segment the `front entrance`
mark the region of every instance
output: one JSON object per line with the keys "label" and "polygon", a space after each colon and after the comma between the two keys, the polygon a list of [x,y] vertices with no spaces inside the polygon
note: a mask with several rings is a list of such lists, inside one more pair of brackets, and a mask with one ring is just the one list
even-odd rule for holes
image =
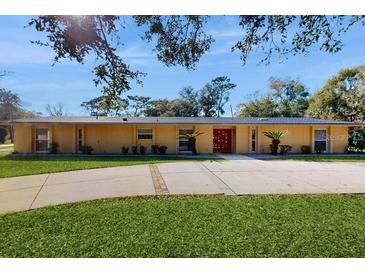
{"label": "front entrance", "polygon": [[232,151],[232,129],[213,129],[213,152],[216,153],[231,153]]}

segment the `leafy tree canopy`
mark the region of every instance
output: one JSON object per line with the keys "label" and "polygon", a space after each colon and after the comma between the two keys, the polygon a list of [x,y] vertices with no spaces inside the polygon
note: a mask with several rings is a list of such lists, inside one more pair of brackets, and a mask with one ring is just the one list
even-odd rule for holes
{"label": "leafy tree canopy", "polygon": [[120,116],[125,109],[126,109],[128,105],[128,101],[118,96],[112,96],[114,97],[106,96],[101,96],[88,101],[81,103],[81,107],[85,108],[85,110],[89,112],[91,116]]}
{"label": "leafy tree canopy", "polygon": [[277,105],[277,109],[281,116],[286,117],[300,117],[304,116],[304,113],[308,107],[308,101],[309,93],[304,84],[296,80],[287,79],[283,80],[279,78],[271,78],[269,88],[270,86],[270,93],[271,97],[276,105]]}
{"label": "leafy tree canopy", "polygon": [[237,115],[241,117],[303,117],[305,112],[308,107],[309,93],[305,87],[304,84],[297,80],[275,78],[271,77],[269,85],[270,92],[265,96],[260,98],[256,98],[247,102],[241,103],[238,107]]}
{"label": "leafy tree canopy", "polygon": [[242,103],[237,106],[238,112],[237,110],[236,116],[241,117],[280,117],[281,115],[278,109],[277,110],[277,105],[271,97],[272,96],[265,96],[265,97],[254,99],[247,102]]}
{"label": "leafy tree canopy", "polygon": [[221,76],[215,78],[204,86],[201,90],[195,90],[191,87],[186,87],[180,91],[180,98],[175,99],[170,101],[166,99],[162,99],[151,101],[145,111],[145,116],[165,116],[188,117],[195,117],[199,116],[212,117],[218,117],[222,114],[224,114],[224,105],[228,102],[231,90],[235,88],[235,86],[227,76]]}
{"label": "leafy tree canopy", "polygon": [[341,70],[339,73],[326,82],[326,84],[317,92],[314,95],[310,101],[309,107],[306,114],[311,117],[326,119],[334,119],[348,121],[365,122],[365,65],[351,68]]}
{"label": "leafy tree canopy", "polygon": [[32,117],[36,116],[36,114],[30,111],[23,109],[21,105],[21,101],[18,95],[4,89],[0,89],[0,120],[6,121],[7,120],[11,120],[15,119]]}
{"label": "leafy tree canopy", "polygon": [[[130,81],[136,80],[139,84],[144,73],[132,70],[118,54],[117,49],[120,43],[119,35],[125,26],[121,17],[117,16],[101,16],[41,16],[34,18],[29,22],[29,26],[34,27],[37,31],[46,33],[46,41],[33,41],[38,44],[51,47],[55,54],[54,62],[67,58],[80,63],[84,62],[87,56],[94,54],[96,58],[96,65],[93,71],[95,85],[100,87],[103,96],[111,96],[115,102],[118,96],[130,89]],[[290,55],[305,54],[309,53],[311,49],[315,48],[332,53],[342,49],[341,36],[356,24],[365,24],[364,16],[269,16],[257,15],[259,16],[239,16],[237,21],[242,29],[242,37],[232,47],[232,51],[240,51],[242,62],[246,63],[251,52],[259,50],[263,56],[262,61],[268,63],[274,54],[286,58]],[[144,30],[143,40],[152,44],[159,60],[168,66],[180,65],[190,69],[194,69],[202,55],[208,51],[215,38],[208,34],[206,27],[209,17],[205,16],[170,16],[157,15],[153,16],[133,16],[136,25]],[[221,115],[221,111],[215,112],[205,109],[206,115]]]}
{"label": "leafy tree canopy", "polygon": [[138,96],[133,96],[129,95],[127,97],[129,101],[129,108],[133,109],[132,110],[129,114],[131,116],[137,117],[142,115],[148,104],[151,98],[152,97]]}
{"label": "leafy tree canopy", "polygon": [[156,99],[158,100],[153,100],[148,103],[147,107],[144,112],[145,116],[160,117],[158,116],[169,117],[175,116],[175,114],[171,108],[170,103],[171,102],[167,99]]}
{"label": "leafy tree canopy", "polygon": [[334,53],[339,51],[344,47],[340,37],[356,24],[365,24],[365,16],[339,16],[305,15],[298,16],[292,15],[258,15],[256,16],[240,16],[240,25],[244,33],[242,38],[233,46],[232,50],[238,50],[241,54],[241,58],[245,64],[251,52],[257,50],[261,52],[263,56],[262,62],[269,63],[274,54],[284,58],[288,58],[289,55],[308,54],[311,49],[318,49],[325,52]]}
{"label": "leafy tree canopy", "polygon": [[206,84],[200,91],[199,98],[199,102],[202,108],[203,116],[208,117],[218,117],[225,113],[224,108],[225,104],[229,101],[230,91],[236,87],[227,76],[221,76],[214,78],[211,82]]}

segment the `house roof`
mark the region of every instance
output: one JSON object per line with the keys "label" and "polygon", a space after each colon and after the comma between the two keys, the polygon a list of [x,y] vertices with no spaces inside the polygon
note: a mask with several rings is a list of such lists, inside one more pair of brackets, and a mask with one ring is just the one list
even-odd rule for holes
{"label": "house roof", "polygon": [[66,116],[58,117],[52,116],[50,117],[40,117],[20,119],[14,120],[13,123],[55,123],[78,124],[226,124],[224,125],[231,124],[293,124],[338,125],[353,125],[353,123],[343,121],[329,120],[310,118],[290,118],[286,117],[270,118],[244,117],[240,118],[220,117],[219,118],[213,117],[125,117],[83,116]]}

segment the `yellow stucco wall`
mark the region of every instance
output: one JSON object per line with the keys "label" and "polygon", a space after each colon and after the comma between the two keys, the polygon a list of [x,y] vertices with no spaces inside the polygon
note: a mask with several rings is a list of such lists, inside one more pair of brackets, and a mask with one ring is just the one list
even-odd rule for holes
{"label": "yellow stucco wall", "polygon": [[167,149],[168,147],[167,153],[176,153],[177,144],[177,140],[176,137],[178,133],[176,132],[178,128],[174,125],[157,125],[155,128],[154,140],[154,144],[161,146],[167,146]]}
{"label": "yellow stucco wall", "polygon": [[75,136],[75,126],[73,125],[67,125],[57,124],[59,125],[54,125],[52,128],[52,142],[57,142],[59,145],[59,150],[63,153],[74,153],[75,151],[75,143],[76,145]]}
{"label": "yellow stucco wall", "polygon": [[32,126],[30,125],[26,125],[18,124],[14,126],[14,151],[16,151],[20,153],[31,153],[32,151]]}
{"label": "yellow stucco wall", "polygon": [[[14,127],[14,149],[21,153],[31,153],[34,146],[34,128],[49,128],[51,138],[50,142],[58,142],[60,146],[60,153],[71,153],[75,152],[76,139],[76,131],[78,127],[84,128],[84,145],[89,145],[93,147],[95,153],[120,153],[122,145],[130,148],[134,145],[143,145],[147,147],[147,151],[149,154],[152,144],[165,145],[168,147],[168,153],[174,153],[178,152],[178,139],[175,137],[179,134],[179,129],[194,129],[204,133],[197,137],[197,149],[199,153],[213,153],[213,125],[64,125],[60,124],[48,125],[38,125],[16,124]],[[257,128],[257,136],[258,152],[263,153],[269,153],[269,147],[271,140],[263,135],[263,131],[284,130],[288,130],[288,135],[282,139],[281,143],[293,146],[293,152],[300,152],[301,145],[307,145],[311,146],[313,151],[314,142],[313,137],[315,129],[327,129],[329,139],[328,144],[330,153],[342,153],[348,142],[348,126],[282,125],[237,125],[235,126],[230,126],[233,130],[233,137],[232,144],[234,153],[251,153],[251,128]],[[137,140],[137,128],[153,128],[153,140]]]}
{"label": "yellow stucco wall", "polygon": [[126,146],[131,148],[132,144],[132,126],[128,125],[85,125],[84,130],[85,137],[84,141],[84,145],[88,145],[93,147],[93,153],[121,153],[121,146]]}
{"label": "yellow stucco wall", "polygon": [[330,141],[332,149],[331,153],[343,153],[345,148],[348,144],[348,128],[344,126],[331,126],[330,129]]}
{"label": "yellow stucco wall", "polygon": [[268,131],[279,131],[288,130],[288,134],[282,138],[280,145],[292,145],[292,152],[297,152],[297,153],[301,152],[300,147],[303,145],[307,145],[312,146],[311,137],[311,126],[305,125],[260,125],[258,130],[259,138],[260,136],[259,145],[260,148],[259,153],[270,153],[270,149],[271,139],[264,136],[263,132]]}
{"label": "yellow stucco wall", "polygon": [[198,131],[203,133],[203,134],[198,136],[197,139],[196,145],[198,153],[213,153],[213,126],[211,125],[196,125],[195,128]]}
{"label": "yellow stucco wall", "polygon": [[249,126],[241,125],[237,125],[236,128],[236,139],[234,140],[236,149],[235,150],[236,153],[249,153],[249,143],[250,137],[249,130]]}

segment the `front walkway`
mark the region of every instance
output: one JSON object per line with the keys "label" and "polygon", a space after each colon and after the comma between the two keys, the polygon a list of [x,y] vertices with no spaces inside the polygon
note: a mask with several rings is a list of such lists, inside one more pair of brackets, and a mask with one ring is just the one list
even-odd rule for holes
{"label": "front walkway", "polygon": [[294,194],[317,193],[365,193],[365,163],[332,163],[288,161],[264,161],[238,156],[221,155],[230,160],[224,161],[183,162],[107,168],[76,171],[0,179],[0,213],[27,210],[51,205],[103,198],[150,195],[197,194],[216,194],[235,195],[258,194]]}

